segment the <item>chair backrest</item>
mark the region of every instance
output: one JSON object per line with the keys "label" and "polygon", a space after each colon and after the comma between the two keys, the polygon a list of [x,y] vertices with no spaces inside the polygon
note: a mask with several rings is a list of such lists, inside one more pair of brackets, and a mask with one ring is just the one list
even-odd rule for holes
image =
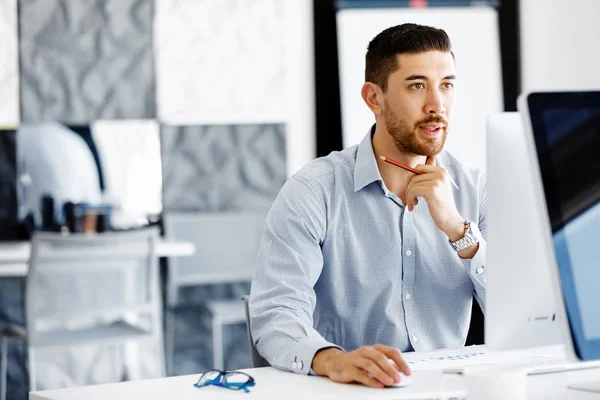
{"label": "chair backrest", "polygon": [[245,304],[245,308],[246,322],[247,332],[248,346],[249,346],[252,365],[254,368],[261,367],[266,367],[270,366],[267,360],[262,357],[258,352],[254,344],[251,333],[250,317],[249,312],[249,296],[245,294],[242,298]]}
{"label": "chair backrest", "polygon": [[209,213],[187,212],[164,212],[163,219],[166,237],[170,240],[180,240],[194,243],[196,250],[192,257],[170,258],[167,276],[167,301],[170,306],[175,306],[177,302],[177,288],[184,286],[246,282],[252,279],[254,272],[254,265],[265,223],[266,211],[262,212],[227,212]]}
{"label": "chair backrest", "polygon": [[138,315],[147,314],[156,317],[161,304],[158,280],[158,264],[155,250],[158,233],[156,228],[122,232],[114,232],[91,235],[83,234],[65,235],[41,232],[33,235],[29,272],[26,281],[25,309],[28,337],[35,340],[35,335],[41,330],[46,330],[57,324],[62,326],[66,323],[73,327],[77,326],[77,321],[91,321],[110,318],[114,319],[134,313]]}

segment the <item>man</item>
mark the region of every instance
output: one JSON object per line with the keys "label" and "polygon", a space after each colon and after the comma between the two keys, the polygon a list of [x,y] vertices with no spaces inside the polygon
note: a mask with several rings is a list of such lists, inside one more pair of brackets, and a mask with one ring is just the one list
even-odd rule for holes
{"label": "man", "polygon": [[[371,387],[383,387],[400,381],[397,371],[411,372],[399,353],[463,346],[467,335],[473,293],[483,308],[486,273],[484,263],[487,244],[479,231],[485,232],[486,205],[485,176],[480,170],[462,164],[443,149],[453,110],[455,86],[455,66],[449,38],[443,30],[412,24],[405,24],[384,30],[370,42],[366,56],[366,78],[360,94],[375,116],[376,124],[359,145],[311,162],[285,184],[270,210],[258,256],[256,273],[252,285],[250,304],[252,335],[258,350],[271,365],[300,373],[315,373],[339,382],[360,382]],[[387,157],[419,170],[420,176],[385,162],[379,156]]]}

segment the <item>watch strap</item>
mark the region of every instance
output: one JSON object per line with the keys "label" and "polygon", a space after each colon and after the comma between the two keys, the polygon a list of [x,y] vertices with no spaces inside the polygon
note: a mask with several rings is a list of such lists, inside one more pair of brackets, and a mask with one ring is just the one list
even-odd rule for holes
{"label": "watch strap", "polygon": [[[449,241],[450,244],[457,252],[474,245],[479,242],[478,229],[473,227],[474,223],[468,220],[464,222],[465,226],[465,235],[460,239],[454,242]],[[477,230],[477,232],[474,231]]]}

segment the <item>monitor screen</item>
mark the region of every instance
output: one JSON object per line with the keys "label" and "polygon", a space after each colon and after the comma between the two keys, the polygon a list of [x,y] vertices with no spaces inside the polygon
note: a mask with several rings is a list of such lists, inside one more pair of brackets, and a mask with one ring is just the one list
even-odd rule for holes
{"label": "monitor screen", "polygon": [[600,92],[565,92],[561,93],[531,93],[527,99],[537,153],[553,237],[553,241],[563,294],[576,351],[582,360],[600,359],[600,262]]}

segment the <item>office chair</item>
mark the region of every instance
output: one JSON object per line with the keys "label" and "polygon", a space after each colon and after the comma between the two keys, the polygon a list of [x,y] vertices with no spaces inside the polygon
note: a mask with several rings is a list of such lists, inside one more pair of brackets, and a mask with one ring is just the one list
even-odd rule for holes
{"label": "office chair", "polygon": [[[35,350],[46,347],[99,343],[125,344],[134,341],[153,341],[161,375],[165,376],[162,331],[162,309],[158,281],[158,266],[155,246],[159,231],[153,228],[130,232],[106,233],[95,235],[63,235],[59,233],[38,232],[34,234],[29,270],[26,279],[25,302],[25,326],[7,325],[2,333],[2,358],[1,362],[2,400],[6,399],[7,348],[10,340],[23,340],[27,346],[30,391],[36,390]],[[79,326],[73,329],[65,329],[66,323]],[[127,371],[136,379],[135,371]]]}
{"label": "office chair", "polygon": [[[258,212],[213,212],[209,213],[187,212],[164,212],[163,217],[166,237],[175,240],[183,240],[193,242],[196,248],[195,254],[190,257],[170,259],[167,272],[166,301],[168,309],[166,321],[167,369],[170,374],[173,369],[175,326],[174,309],[178,304],[178,293],[180,288],[188,286],[246,282],[250,282],[254,274],[254,265],[265,223],[266,211]],[[213,368],[224,369],[223,325],[242,323],[245,321],[244,308],[236,298],[229,300],[208,300],[202,304],[207,307],[212,317],[213,353]]]}

